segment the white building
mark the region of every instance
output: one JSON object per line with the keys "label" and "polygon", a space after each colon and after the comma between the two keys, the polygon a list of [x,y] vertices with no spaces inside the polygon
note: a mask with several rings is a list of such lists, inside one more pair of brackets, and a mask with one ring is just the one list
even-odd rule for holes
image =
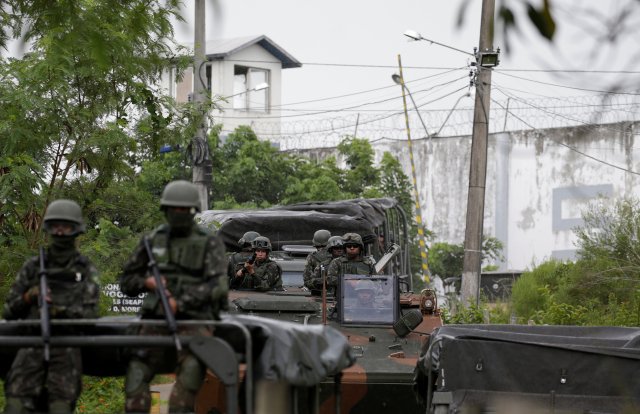
{"label": "white building", "polygon": [[[301,67],[301,63],[265,35],[227,39],[207,40],[205,50],[207,62],[206,73],[206,82],[211,98],[219,104],[222,109],[214,112],[215,122],[223,124],[223,137],[240,125],[252,125],[256,120],[264,118],[275,125],[279,125],[280,117],[282,70]],[[166,74],[163,80],[163,86],[179,103],[188,101],[194,88],[193,68],[188,68],[180,81],[176,82],[176,71]],[[256,86],[266,83],[269,87],[255,91]]]}

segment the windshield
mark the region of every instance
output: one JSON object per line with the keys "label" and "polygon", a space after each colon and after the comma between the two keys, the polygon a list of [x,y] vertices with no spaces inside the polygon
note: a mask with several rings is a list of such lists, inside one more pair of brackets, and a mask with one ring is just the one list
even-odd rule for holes
{"label": "windshield", "polygon": [[394,276],[376,276],[372,277],[364,275],[345,275],[341,280],[340,292],[340,311],[342,322],[346,324],[393,324],[396,319],[398,295]]}
{"label": "windshield", "polygon": [[282,271],[282,282],[283,286],[300,287],[304,285],[302,272],[294,271]]}

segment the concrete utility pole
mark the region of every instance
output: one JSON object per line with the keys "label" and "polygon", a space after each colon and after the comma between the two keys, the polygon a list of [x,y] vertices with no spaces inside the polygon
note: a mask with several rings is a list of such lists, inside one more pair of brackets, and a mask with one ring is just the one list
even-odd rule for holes
{"label": "concrete utility pole", "polygon": [[209,209],[209,193],[212,181],[212,163],[209,151],[207,136],[207,116],[209,108],[205,107],[207,89],[206,80],[206,50],[205,27],[205,0],[195,0],[195,9],[194,48],[194,90],[193,97],[195,105],[199,108],[202,116],[200,120],[194,137],[191,144],[192,168],[192,180],[198,187],[200,193],[201,205],[201,211]]}
{"label": "concrete utility pole", "polygon": [[477,60],[476,91],[474,113],[467,208],[464,248],[464,257],[461,290],[462,303],[465,307],[474,304],[478,305],[481,268],[481,259],[486,176],[491,84],[491,70],[481,66],[481,54],[486,51],[493,51],[493,33],[495,9],[495,0],[483,0],[479,44],[479,52]]}

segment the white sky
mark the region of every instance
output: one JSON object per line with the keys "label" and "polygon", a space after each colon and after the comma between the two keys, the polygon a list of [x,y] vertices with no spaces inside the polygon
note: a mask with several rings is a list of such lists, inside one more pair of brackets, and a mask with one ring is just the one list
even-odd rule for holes
{"label": "white sky", "polygon": [[[457,27],[455,23],[462,0],[321,0],[207,0],[207,38],[225,38],[265,34],[304,64],[302,68],[285,70],[283,82],[283,104],[337,96],[392,85],[390,75],[397,70],[397,55],[401,53],[407,81],[440,72],[426,69],[408,69],[408,67],[462,67],[468,63],[468,57],[461,53],[426,42],[411,42],[402,33],[408,29],[416,30],[426,38],[471,52],[478,42],[481,0],[469,0],[464,27]],[[511,53],[504,53],[504,42],[498,38],[494,45],[503,49],[500,69],[551,69],[640,70],[639,64],[629,65],[630,47],[639,51],[633,35],[628,31],[626,44],[620,41],[612,45],[594,40],[600,31],[599,24],[630,1],[557,0],[558,35],[554,46],[529,30],[525,30],[523,35],[514,37]],[[603,89],[613,77],[606,75],[554,75],[526,73],[512,73],[523,77],[590,89]],[[187,24],[176,26],[179,41],[192,42],[193,8],[184,11]],[[592,22],[576,18],[584,14],[572,8],[571,4],[594,9]],[[319,66],[310,63],[391,66],[386,68]],[[541,86],[517,81],[524,89],[541,92]],[[495,83],[510,84],[508,77],[493,75]],[[530,25],[524,14],[517,17],[524,29],[529,29]],[[583,95],[587,92],[567,90],[562,95]],[[505,2],[519,10],[522,2],[512,0]],[[636,6],[636,15],[635,21],[640,22],[640,12]],[[618,75],[615,79],[624,80],[630,77]],[[587,34],[577,26],[587,28]]]}

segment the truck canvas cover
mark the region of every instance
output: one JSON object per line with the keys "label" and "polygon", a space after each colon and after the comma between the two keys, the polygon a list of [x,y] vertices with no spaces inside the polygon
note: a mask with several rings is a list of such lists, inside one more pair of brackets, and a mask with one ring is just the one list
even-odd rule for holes
{"label": "truck canvas cover", "polygon": [[439,327],[432,335],[417,365],[416,386],[419,398],[430,404],[445,404],[451,413],[462,407],[486,408],[495,406],[506,399],[532,405],[538,409],[580,412],[595,410],[599,412],[619,412],[625,407],[640,408],[640,329],[616,327],[529,326],[516,325],[455,325]]}
{"label": "truck canvas cover", "polygon": [[302,203],[257,210],[211,210],[200,213],[199,219],[204,225],[208,225],[218,228],[218,234],[224,242],[228,250],[238,250],[237,242],[246,231],[256,231],[260,234],[270,238],[274,250],[281,250],[283,245],[310,245],[314,233],[319,229],[325,229],[334,234],[340,235],[350,232],[354,232],[364,236],[375,234],[376,227],[380,226],[385,220],[385,208],[390,208],[398,204],[394,199],[386,198],[379,199],[359,199],[330,202],[316,202]]}

